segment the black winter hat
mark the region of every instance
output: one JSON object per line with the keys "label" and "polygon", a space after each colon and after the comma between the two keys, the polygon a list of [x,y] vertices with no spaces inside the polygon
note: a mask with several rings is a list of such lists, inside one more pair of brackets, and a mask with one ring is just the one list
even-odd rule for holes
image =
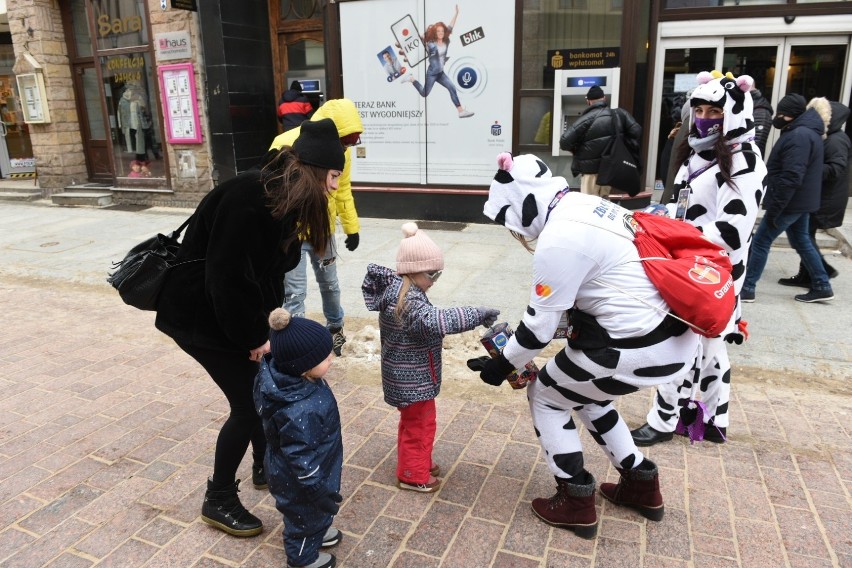
{"label": "black winter hat", "polygon": [[298,80],[294,80],[290,85],[290,90],[299,91],[297,92],[302,92],[302,88],[301,84]]}
{"label": "black winter hat", "polygon": [[300,127],[300,133],[292,147],[300,162],[331,170],[343,170],[345,162],[344,149],[340,141],[337,128],[332,119],[327,118],[316,121],[304,121]]}
{"label": "black winter hat", "polygon": [[595,85],[588,90],[586,97],[587,100],[595,100],[599,99],[604,98],[605,95],[602,89],[599,86]]}
{"label": "black winter hat", "polygon": [[324,326],[312,320],[300,317],[292,317],[289,312],[281,308],[277,308],[269,315],[271,353],[277,368],[284,373],[294,376],[300,376],[326,359],[333,350],[333,343],[331,334]]}
{"label": "black winter hat", "polygon": [[776,114],[779,114],[795,118],[799,116],[805,112],[807,107],[807,101],[802,95],[795,93],[789,93],[780,100],[777,107]]}

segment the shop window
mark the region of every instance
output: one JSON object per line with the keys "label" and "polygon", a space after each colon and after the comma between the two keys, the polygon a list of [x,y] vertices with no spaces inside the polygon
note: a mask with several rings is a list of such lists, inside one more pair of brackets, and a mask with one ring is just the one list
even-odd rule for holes
{"label": "shop window", "polygon": [[93,2],[98,50],[104,50],[142,46],[147,46],[149,42],[147,27],[147,15],[144,3],[133,0],[102,0]]}
{"label": "shop window", "polygon": [[586,49],[600,47],[620,46],[622,39],[622,22],[623,16],[620,3],[600,2],[586,3],[575,0],[571,2],[562,2],[558,4],[542,3],[534,7],[528,7],[524,10],[523,21],[523,37],[521,59],[522,89],[553,89],[553,68],[547,65],[547,56],[548,50],[567,49]]}
{"label": "shop window", "polygon": [[137,52],[100,58],[114,154],[116,178],[165,178],[165,168],[162,158],[162,134],[156,112],[157,104],[154,86],[155,77],[150,54],[146,52]]}

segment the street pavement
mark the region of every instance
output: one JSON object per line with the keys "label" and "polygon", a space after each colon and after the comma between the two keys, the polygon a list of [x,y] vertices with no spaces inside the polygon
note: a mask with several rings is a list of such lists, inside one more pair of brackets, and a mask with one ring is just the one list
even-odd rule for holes
{"label": "street pavement", "polygon": [[[534,436],[523,392],[484,386],[475,375],[453,367],[467,356],[482,354],[477,331],[446,339],[445,387],[438,399],[438,434],[434,456],[444,472],[442,489],[434,495],[400,491],[394,485],[397,412],[383,402],[378,371],[376,317],[365,309],[359,287],[369,261],[392,267],[401,233],[399,220],[362,219],[361,244],[355,252],[342,249],[339,269],[349,342],[328,376],[341,407],[345,453],[342,508],[334,523],[345,535],[334,551],[341,566],[360,567],[795,567],[852,566],[852,446],[850,440],[852,337],[852,263],[826,249],[841,275],[832,281],[836,299],[826,304],[801,304],[791,298],[800,291],[775,284],[778,278],[794,274],[799,258],[789,249],[774,247],[754,303],[744,306],[751,338],[730,350],[734,370],[729,441],[723,445],[676,440],[650,448],[646,454],[659,465],[667,515],[659,524],[599,499],[600,535],[591,542],[543,524],[529,511],[532,498],[552,495],[555,486]],[[153,328],[153,314],[126,307],[104,280],[110,265],[139,240],[178,227],[190,210],[61,208],[39,201],[26,204],[0,203],[0,488],[0,567],[157,566],[284,566],[280,518],[269,495],[244,482],[240,497],[267,527],[260,537],[239,540],[205,525],[198,517],[216,436],[228,410],[223,396],[199,366]],[[435,305],[483,305],[500,308],[503,318],[515,327],[526,306],[532,259],[500,226],[422,223],[445,253],[446,270],[429,295]],[[600,481],[617,479],[617,473],[584,430],[587,467]],[[624,398],[617,405],[630,426],[642,424],[653,393],[644,391]],[[308,316],[321,320],[318,291],[309,277]],[[846,249],[852,233],[848,225],[836,231]],[[250,462],[245,460],[239,476],[250,481]]]}

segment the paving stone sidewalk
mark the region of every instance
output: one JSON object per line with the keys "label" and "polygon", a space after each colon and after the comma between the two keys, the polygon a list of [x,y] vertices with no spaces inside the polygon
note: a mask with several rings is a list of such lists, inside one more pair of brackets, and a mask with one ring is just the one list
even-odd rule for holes
{"label": "paving stone sidewalk", "polygon": [[[443,489],[432,495],[400,491],[394,486],[396,412],[383,402],[377,378],[362,365],[347,365],[345,355],[337,363],[329,379],[339,400],[344,426],[345,458],[342,507],[335,523],[345,537],[334,551],[343,567],[512,567],[852,567],[852,454],[848,427],[852,404],[846,384],[751,372],[741,373],[733,394],[729,444],[689,444],[682,437],[647,452],[660,466],[667,514],[661,523],[651,523],[630,511],[599,501],[600,532],[597,540],[587,541],[539,522],[529,510],[532,498],[552,495],[554,486],[533,433],[523,393],[487,388],[473,376],[463,384],[448,385],[438,400],[437,460],[445,472]],[[269,495],[244,483],[241,498],[264,522],[267,530],[255,539],[236,539],[206,525],[198,518],[206,478],[211,472],[214,440],[228,410],[222,395],[197,365],[153,329],[153,315],[126,308],[110,290],[0,276],[0,561],[2,567],[219,567],[286,566],[281,540],[281,521]],[[588,468],[600,481],[617,479],[615,471],[584,431]],[[619,406],[629,424],[641,424],[651,396],[646,391],[623,399]],[[247,460],[240,469],[242,479],[251,479]]]}
{"label": "paving stone sidewalk", "polygon": [[[835,256],[842,274],[832,282],[837,297],[832,304],[800,304],[791,299],[796,291],[774,283],[796,270],[796,253],[774,248],[755,303],[744,306],[752,339],[730,351],[736,369],[729,444],[690,444],[681,438],[647,452],[660,466],[667,513],[662,523],[649,523],[634,513],[599,501],[600,532],[596,541],[586,541],[542,523],[529,511],[530,500],[555,492],[535,439],[523,392],[486,387],[473,374],[446,378],[440,397],[436,456],[445,473],[443,489],[432,496],[399,491],[394,484],[397,414],[382,401],[375,352],[358,351],[375,337],[375,317],[364,309],[359,285],[368,261],[391,265],[401,235],[398,221],[362,218],[362,245],[353,253],[343,251],[340,268],[348,341],[329,378],[341,406],[345,452],[343,503],[336,524],[346,535],[335,551],[343,567],[730,567],[852,567],[852,447],[849,422],[852,411],[852,310],[845,301],[852,293],[849,259]],[[144,237],[178,226],[188,213],[179,210],[132,212],[5,204],[0,209],[0,419],[0,567],[170,566],[284,566],[280,518],[269,496],[245,482],[240,498],[265,521],[266,531],[255,539],[236,539],[203,524],[198,516],[207,476],[211,473],[214,441],[228,410],[223,396],[199,366],[153,328],[153,315],[125,307],[103,281],[107,265]],[[519,318],[528,294],[530,258],[497,226],[448,227],[426,226],[445,253],[448,269],[430,297],[437,305],[487,304],[500,308],[508,322]],[[630,426],[642,424],[652,393],[644,391],[620,400],[619,407]],[[585,432],[587,466],[600,481],[617,479],[615,471]],[[319,308],[318,292],[309,278],[308,310]],[[250,463],[245,462],[239,476],[250,480]],[[467,339],[477,350],[476,334]]]}

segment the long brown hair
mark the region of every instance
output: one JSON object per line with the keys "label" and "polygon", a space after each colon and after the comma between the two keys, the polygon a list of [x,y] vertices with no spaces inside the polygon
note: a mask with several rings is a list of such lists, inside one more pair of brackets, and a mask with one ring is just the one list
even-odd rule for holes
{"label": "long brown hair", "polygon": [[267,160],[261,171],[261,180],[264,186],[274,218],[280,219],[290,214],[295,214],[295,219],[301,235],[295,233],[282,244],[286,250],[295,239],[307,240],[318,255],[323,255],[329,245],[332,233],[328,210],[327,175],[329,170],[301,163],[290,147],[284,147],[278,154]]}
{"label": "long brown hair", "polygon": [[[732,151],[723,134],[719,134],[713,146],[712,150],[717,161],[719,168],[720,174],[726,183],[731,186],[737,188],[736,184],[733,180],[731,173],[732,159]],[[689,157],[692,150],[688,142],[688,137],[684,137],[675,155],[675,159],[677,164],[683,165]],[[690,134],[697,135],[697,131],[693,125]]]}
{"label": "long brown hair", "polygon": [[450,33],[447,26],[441,20],[427,27],[424,37],[425,42],[433,43],[437,41],[437,27],[439,26],[443,28],[445,33],[444,34],[443,42],[448,45],[450,42]]}

